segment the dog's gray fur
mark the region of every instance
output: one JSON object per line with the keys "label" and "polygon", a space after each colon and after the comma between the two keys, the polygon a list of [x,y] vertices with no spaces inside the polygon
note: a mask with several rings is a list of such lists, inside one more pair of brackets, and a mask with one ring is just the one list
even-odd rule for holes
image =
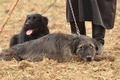
{"label": "dog's gray fur", "polygon": [[91,61],[93,60],[95,55],[96,55],[96,52],[98,49],[96,41],[94,39],[87,36],[71,34],[54,33],[53,34],[49,34],[45,36],[35,40],[30,40],[32,41],[25,42],[21,44],[18,44],[14,46],[9,49],[5,50],[0,53],[0,59],[9,60],[11,60],[13,58],[17,59],[19,62],[19,60],[23,60],[40,61],[44,59],[42,58],[54,59],[52,60],[57,60],[58,62],[69,61],[76,57],[79,57],[77,58],[82,59],[87,61]]}

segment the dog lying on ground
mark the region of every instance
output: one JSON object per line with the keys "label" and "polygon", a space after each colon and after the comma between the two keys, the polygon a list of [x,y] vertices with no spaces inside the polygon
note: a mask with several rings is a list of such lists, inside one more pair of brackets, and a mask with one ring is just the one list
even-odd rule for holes
{"label": "dog lying on ground", "polygon": [[21,60],[36,61],[42,61],[44,57],[45,58],[56,60],[59,62],[71,61],[72,59],[77,58],[81,60],[82,59],[86,61],[91,61],[93,60],[95,55],[96,55],[96,52],[98,49],[96,41],[94,39],[87,36],[72,34],[55,33],[51,33],[53,34],[49,34],[38,39],[33,40],[25,42],[21,44],[17,44],[17,45],[11,47],[10,49],[4,50],[0,53],[0,59],[7,60],[12,60],[10,59],[14,58],[19,61]]}
{"label": "dog lying on ground", "polygon": [[27,16],[27,17],[23,27],[20,33],[18,34],[16,34],[11,38],[10,43],[10,47],[19,43],[23,43],[23,42],[35,39],[39,38],[47,34],[49,34],[49,30],[47,24],[48,26],[48,19],[45,17],[39,14],[30,14],[28,15]]}

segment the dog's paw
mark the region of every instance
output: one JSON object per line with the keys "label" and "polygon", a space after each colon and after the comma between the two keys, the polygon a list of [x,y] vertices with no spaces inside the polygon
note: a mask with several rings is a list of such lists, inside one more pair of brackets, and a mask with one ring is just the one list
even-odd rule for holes
{"label": "dog's paw", "polygon": [[115,60],[115,57],[107,55],[100,54],[102,55],[96,55],[94,59],[96,61],[100,61],[104,60],[113,61]]}

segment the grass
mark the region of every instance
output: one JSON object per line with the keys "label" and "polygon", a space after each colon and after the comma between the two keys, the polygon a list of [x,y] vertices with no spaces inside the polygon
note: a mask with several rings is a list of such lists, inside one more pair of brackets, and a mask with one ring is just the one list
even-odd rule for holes
{"label": "grass", "polygon": [[45,3],[50,3],[50,0],[44,0]]}
{"label": "grass", "polygon": [[3,2],[3,0],[0,0],[0,4],[4,3]]}
{"label": "grass", "polygon": [[[63,63],[56,63],[55,61],[47,60],[46,59],[40,62],[27,62],[27,67],[22,66],[21,62],[11,61],[0,61],[0,80],[119,80],[120,78],[120,61],[119,57],[120,49],[119,45],[120,43],[119,39],[120,37],[119,32],[120,28],[119,26],[120,16],[119,18],[120,10],[120,1],[118,0],[118,5],[116,18],[115,27],[112,31],[107,30],[105,39],[106,43],[105,44],[105,48],[106,50],[104,54],[106,54],[114,56],[116,58],[113,62],[105,60],[97,62],[95,61],[89,63],[87,62],[78,62],[74,61]],[[11,36],[18,33],[21,29],[22,25],[23,25],[27,14],[38,12],[39,13],[43,13],[54,0],[30,0],[28,1],[24,0],[20,0],[15,9],[13,13],[5,27],[3,31],[0,35],[0,48],[7,49],[9,48],[9,41]],[[65,0],[57,0],[57,2],[43,15],[49,18],[49,28],[51,33],[57,32],[70,33],[70,27],[68,23],[66,22],[65,11]],[[6,10],[9,10],[10,6],[14,1],[14,0],[9,1],[7,0],[0,0],[0,25],[4,19],[6,15]],[[89,27],[85,27],[87,28],[87,35],[91,35],[91,26],[89,22],[88,22],[85,24]],[[21,65],[24,69],[19,68]],[[32,67],[28,65],[32,65],[34,67]],[[15,66],[11,66],[13,65],[15,65]]]}

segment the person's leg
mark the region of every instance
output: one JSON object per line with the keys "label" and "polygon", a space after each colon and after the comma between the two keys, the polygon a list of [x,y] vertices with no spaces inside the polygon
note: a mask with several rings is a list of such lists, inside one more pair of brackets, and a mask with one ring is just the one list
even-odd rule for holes
{"label": "person's leg", "polygon": [[95,38],[98,43],[98,52],[96,53],[101,54],[103,52],[104,48],[103,49],[104,44],[105,40],[104,42],[105,32],[105,28],[103,26],[92,24],[92,38],[93,36],[94,40]]}
{"label": "person's leg", "polygon": [[[86,35],[86,33],[85,22],[77,22],[78,27],[81,35]],[[75,26],[75,22],[70,22],[71,29],[71,33],[75,33],[76,35],[77,31]]]}
{"label": "person's leg", "polygon": [[70,22],[71,32],[71,33],[76,34],[76,30],[75,23],[74,22]]}

